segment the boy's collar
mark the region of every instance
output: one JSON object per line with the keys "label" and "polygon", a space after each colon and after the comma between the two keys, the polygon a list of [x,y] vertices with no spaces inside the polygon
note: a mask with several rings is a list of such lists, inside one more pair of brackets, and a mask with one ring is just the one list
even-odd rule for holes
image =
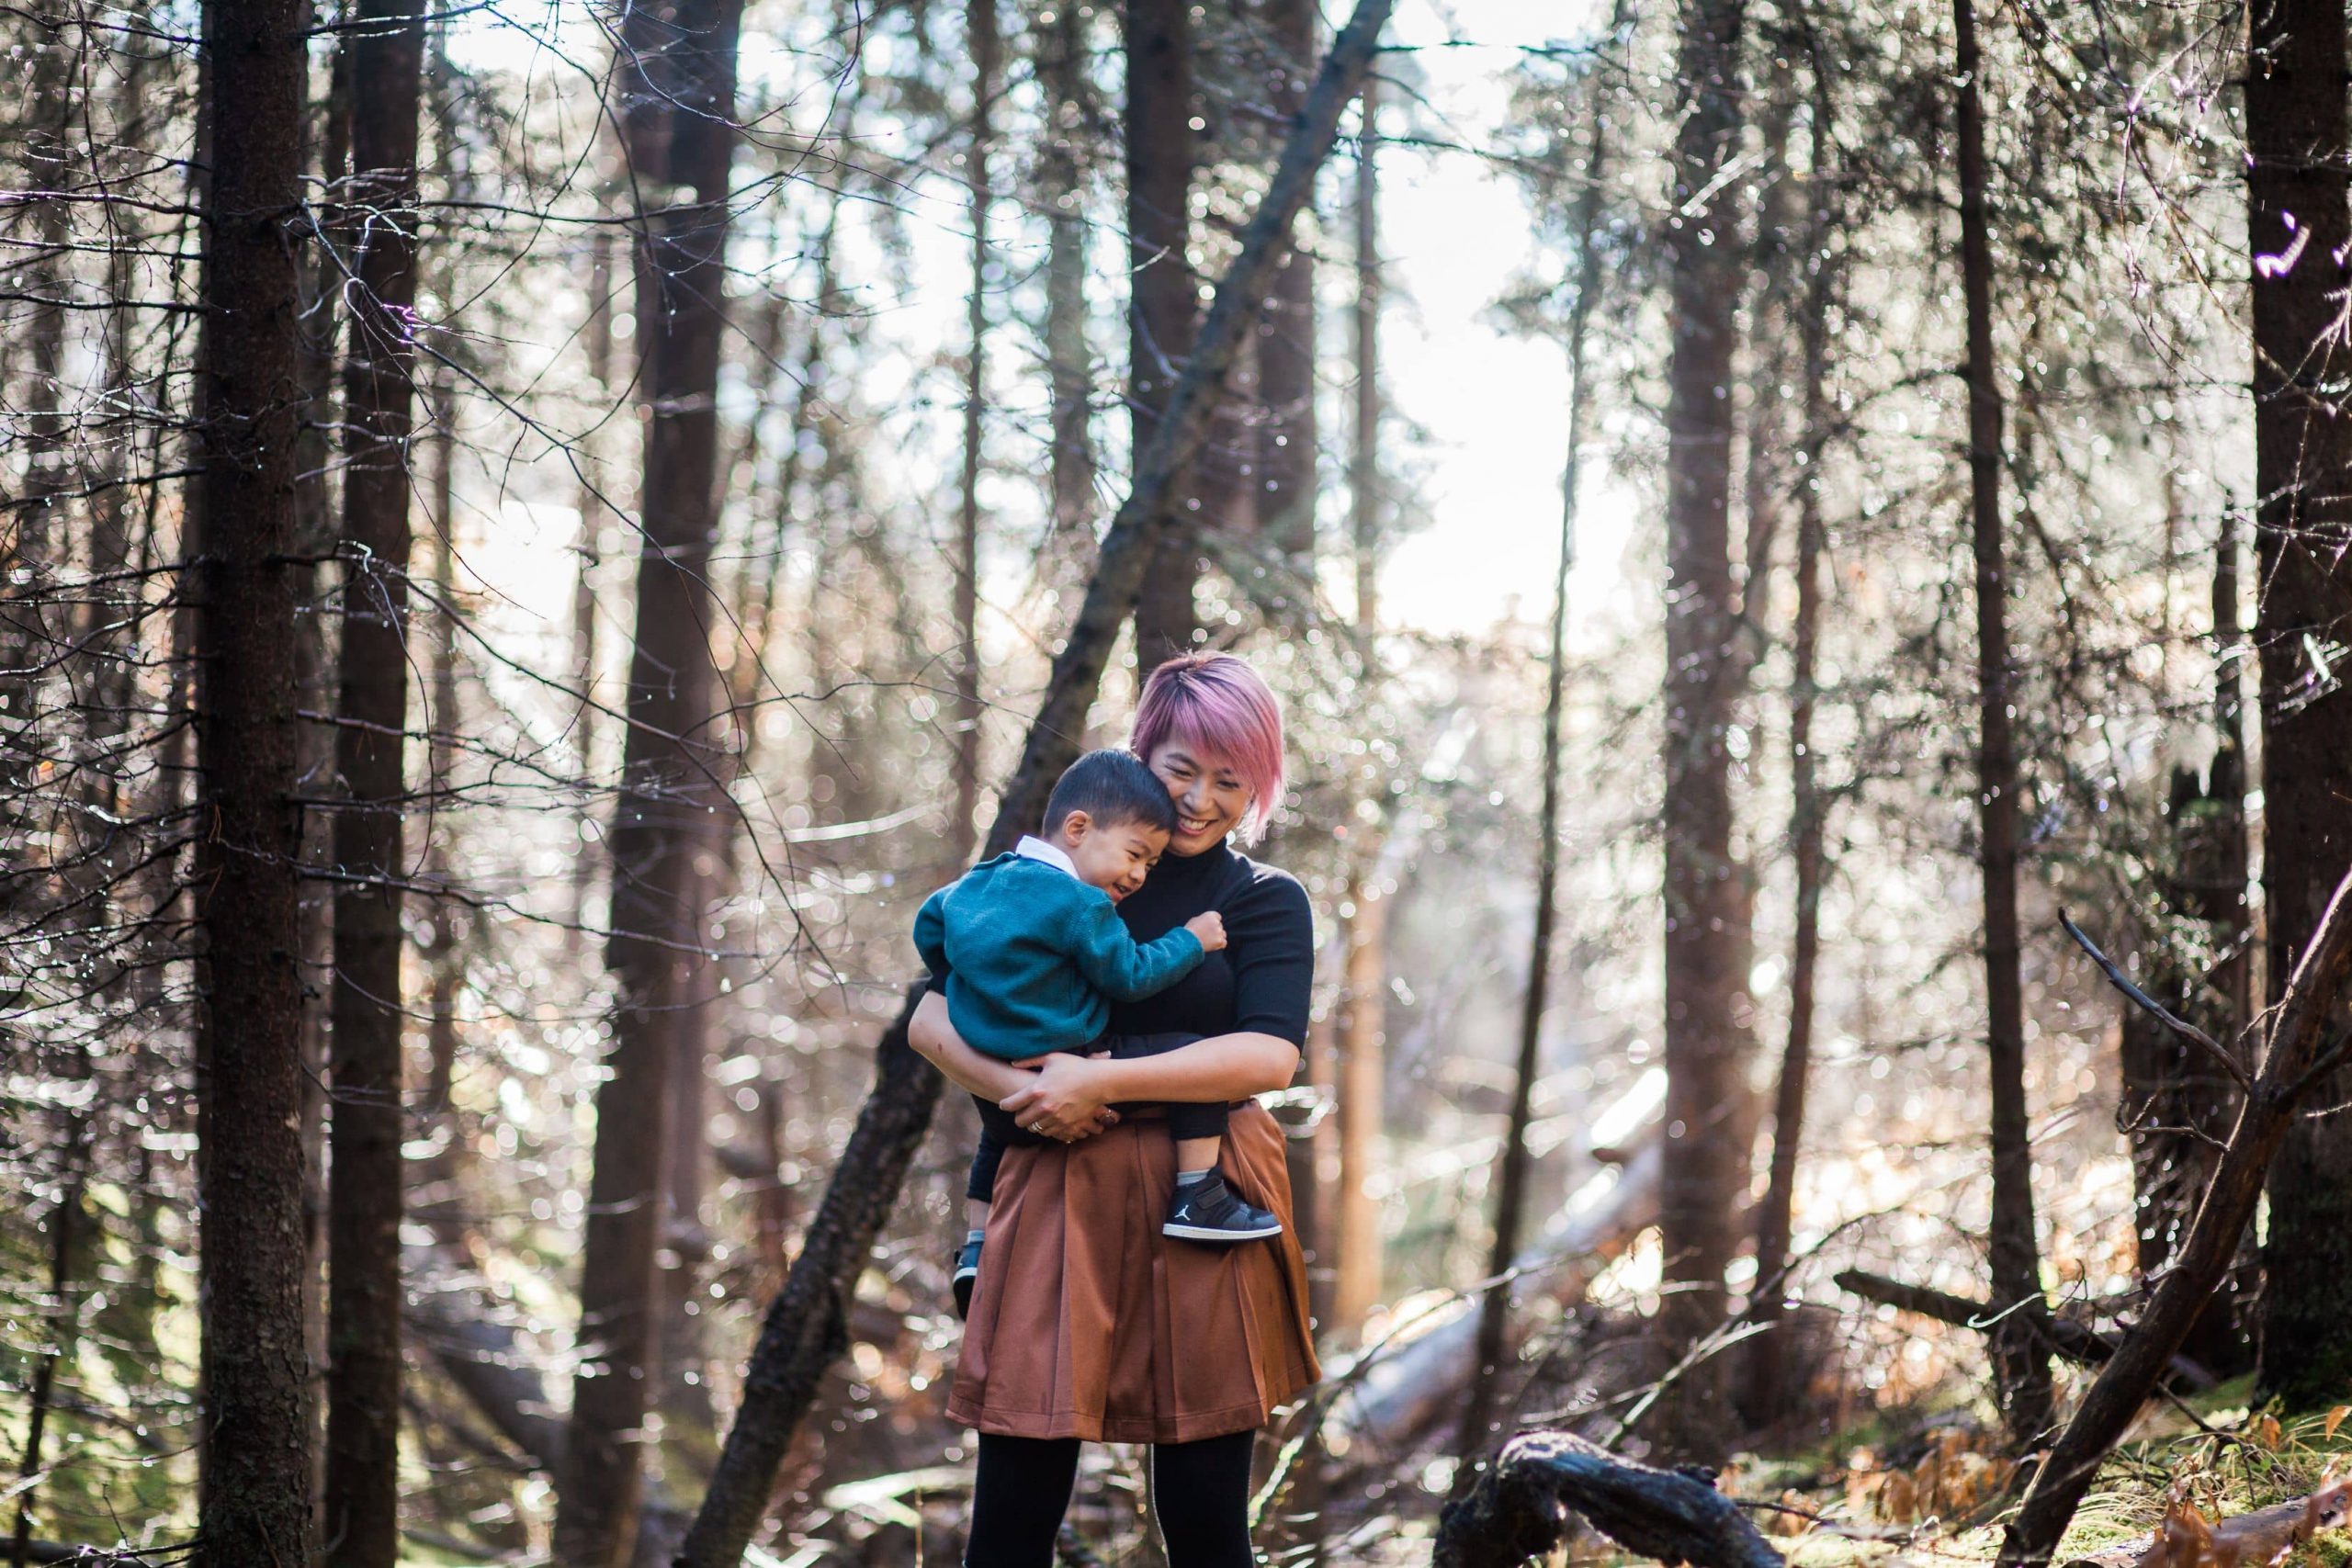
{"label": "boy's collar", "polygon": [[1016,856],[1039,861],[1057,867],[1075,878],[1080,876],[1073,859],[1059,846],[1032,835],[1023,835],[1012,852]]}

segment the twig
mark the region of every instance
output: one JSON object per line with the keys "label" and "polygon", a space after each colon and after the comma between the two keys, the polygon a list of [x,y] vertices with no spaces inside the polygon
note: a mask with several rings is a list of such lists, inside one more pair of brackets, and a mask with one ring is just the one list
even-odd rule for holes
{"label": "twig", "polygon": [[2062,909],[2059,914],[2060,924],[2122,993],[2179,1036],[2205,1051],[2228,1075],[2242,1092],[2251,1092],[2253,1081],[2227,1048],[2209,1033],[2179,1017],[2136,986],[2119,968]]}

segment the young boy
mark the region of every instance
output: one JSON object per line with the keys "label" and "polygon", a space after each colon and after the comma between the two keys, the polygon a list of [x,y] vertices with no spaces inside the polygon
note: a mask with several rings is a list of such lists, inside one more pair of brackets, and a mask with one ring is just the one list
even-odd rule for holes
{"label": "young boy", "polygon": [[[1222,919],[1211,910],[1149,943],[1138,945],[1116,915],[1115,904],[1140,886],[1170,840],[1178,818],[1166,786],[1130,751],[1104,749],[1081,757],[1058,781],[1047,803],[1043,837],[1024,837],[1014,851],[989,861],[925,900],[913,927],[917,950],[944,994],[955,1029],[973,1049],[1000,1059],[1019,1060],[1054,1053],[1149,1055],[1192,1043],[1192,1034],[1105,1035],[1110,1002],[1137,1000],[1170,987],[1226,943]],[[1216,1169],[1228,1109],[1223,1104],[1170,1104],[1166,1109],[1177,1152],[1177,1184],[1163,1234],[1216,1246],[1278,1235],[1280,1220],[1234,1196]],[[984,1128],[967,1184],[968,1235],[956,1259],[954,1285],[959,1315],[967,1310],[997,1167],[1007,1141],[1034,1142],[999,1105],[978,1099]]]}

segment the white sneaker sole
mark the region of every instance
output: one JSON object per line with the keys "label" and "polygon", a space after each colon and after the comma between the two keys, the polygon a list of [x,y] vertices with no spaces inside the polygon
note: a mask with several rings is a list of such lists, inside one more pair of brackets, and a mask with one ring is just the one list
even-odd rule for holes
{"label": "white sneaker sole", "polygon": [[1283,1234],[1283,1228],[1278,1224],[1250,1230],[1224,1229],[1172,1224],[1163,1224],[1162,1235],[1176,1238],[1206,1242],[1236,1242],[1270,1238]]}

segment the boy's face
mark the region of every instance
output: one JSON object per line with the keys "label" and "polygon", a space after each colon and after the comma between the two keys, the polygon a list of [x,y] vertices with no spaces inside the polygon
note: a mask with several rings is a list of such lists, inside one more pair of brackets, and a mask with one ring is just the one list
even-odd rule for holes
{"label": "boy's face", "polygon": [[1080,880],[1105,892],[1115,903],[1142,886],[1148,874],[1169,844],[1169,833],[1138,822],[1099,823],[1082,810],[1069,813],[1055,839],[1062,849],[1070,855]]}

